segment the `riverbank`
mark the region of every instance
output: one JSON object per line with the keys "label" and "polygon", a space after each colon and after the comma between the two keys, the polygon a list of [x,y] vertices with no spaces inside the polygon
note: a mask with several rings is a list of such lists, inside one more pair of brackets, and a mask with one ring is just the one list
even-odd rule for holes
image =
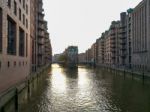
{"label": "riverbank", "polygon": [[15,85],[13,85],[13,86],[2,93],[0,95],[0,112],[19,112],[20,109],[22,104],[23,104],[29,99],[31,95],[33,90],[35,89],[35,85],[38,85],[35,83],[39,83],[39,80],[47,74],[49,70],[50,66],[51,65],[47,66],[43,68],[37,72],[33,74],[33,73],[29,75],[29,77]]}

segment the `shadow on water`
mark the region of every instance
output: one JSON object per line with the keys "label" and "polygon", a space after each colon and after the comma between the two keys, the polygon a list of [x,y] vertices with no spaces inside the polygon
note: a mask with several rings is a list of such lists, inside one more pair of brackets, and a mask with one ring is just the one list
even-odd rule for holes
{"label": "shadow on water", "polygon": [[37,85],[37,89],[33,92],[32,96],[28,104],[24,105],[23,110],[20,112],[150,112],[150,88],[149,90],[150,85],[148,84],[143,85],[140,81],[134,80],[131,79],[133,78],[124,77],[123,75],[114,73],[101,68],[92,68],[84,66],[80,66],[76,69],[73,69],[65,68],[61,66],[54,64],[52,68],[49,73],[45,78],[41,79]]}
{"label": "shadow on water", "polygon": [[78,68],[63,68],[62,71],[63,74],[68,78],[78,79]]}

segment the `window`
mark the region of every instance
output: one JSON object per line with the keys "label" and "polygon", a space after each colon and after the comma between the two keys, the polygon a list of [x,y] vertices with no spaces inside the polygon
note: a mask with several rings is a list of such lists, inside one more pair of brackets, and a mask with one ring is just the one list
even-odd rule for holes
{"label": "window", "polygon": [[28,34],[26,34],[26,58],[28,55]]}
{"label": "window", "polygon": [[19,0],[20,2],[21,4],[21,0]]}
{"label": "window", "polygon": [[23,7],[25,10],[25,0],[23,0]]}
{"label": "window", "polygon": [[19,56],[24,56],[24,51],[25,45],[24,44],[25,38],[25,34],[23,29],[19,28]]}
{"label": "window", "polygon": [[8,43],[7,49],[7,53],[11,55],[16,55],[16,23],[12,20],[14,19],[11,19],[8,15],[8,34],[7,39],[8,37],[7,45]]}
{"label": "window", "polygon": [[17,4],[15,0],[14,3],[14,14],[17,15]]}
{"label": "window", "polygon": [[28,14],[28,5],[26,3],[26,14]]}
{"label": "window", "polygon": [[25,15],[23,13],[23,23],[25,26]]}
{"label": "window", "polygon": [[2,9],[0,7],[0,54],[2,51]]}
{"label": "window", "polygon": [[10,62],[8,60],[8,69],[10,66]]}
{"label": "window", "polygon": [[2,64],[0,60],[0,70],[2,68]]}
{"label": "window", "polygon": [[6,1],[8,2],[8,7],[11,8],[11,0]]}
{"label": "window", "polygon": [[16,67],[16,61],[14,61],[14,67]]}
{"label": "window", "polygon": [[19,19],[21,22],[21,9],[19,9]]}
{"label": "window", "polygon": [[19,66],[21,66],[21,62],[19,62]]}
{"label": "window", "polygon": [[26,28],[28,28],[28,20],[26,18]]}

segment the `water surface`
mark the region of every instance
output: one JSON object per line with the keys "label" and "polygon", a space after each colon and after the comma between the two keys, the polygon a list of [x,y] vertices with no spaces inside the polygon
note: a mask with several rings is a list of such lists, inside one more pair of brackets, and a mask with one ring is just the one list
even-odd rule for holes
{"label": "water surface", "polygon": [[43,82],[44,83],[39,84],[37,89],[28,103],[28,104],[24,105],[24,110],[23,108],[22,112],[150,112],[150,90],[149,85],[143,85],[140,81],[134,80],[130,78],[124,78],[123,76],[112,73],[105,70],[100,69],[95,69],[83,66],[79,66],[78,69],[70,69],[64,68],[56,64],[54,64],[51,69],[47,76]]}

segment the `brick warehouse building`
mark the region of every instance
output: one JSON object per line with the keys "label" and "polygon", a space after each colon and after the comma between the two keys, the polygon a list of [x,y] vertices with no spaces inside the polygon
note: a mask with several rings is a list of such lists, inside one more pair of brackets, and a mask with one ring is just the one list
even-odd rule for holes
{"label": "brick warehouse building", "polygon": [[30,48],[31,58],[32,56],[31,61],[31,70],[32,72],[36,72],[37,68],[37,57],[36,59],[37,55],[37,48],[36,50],[37,46],[37,39],[36,32],[37,28],[36,30],[37,24],[37,8],[38,8],[36,4],[37,4],[37,0],[30,0],[30,13],[34,16],[30,16],[30,37],[31,39],[30,44],[32,48],[31,50]]}
{"label": "brick warehouse building", "polygon": [[[44,19],[43,8],[38,4],[43,4],[41,0],[0,0],[0,53],[0,92],[1,92],[26,79],[29,75],[30,74],[35,73],[48,64],[51,63],[51,55],[52,55],[50,39],[49,38],[49,34],[47,31],[47,24]],[[39,49],[39,43],[42,43],[43,48],[42,51],[42,66],[38,67],[39,52],[38,47]],[[39,23],[39,14],[43,16],[42,20],[42,27],[43,33],[40,33],[38,28],[41,26]],[[39,39],[39,35],[43,35],[42,39],[44,40],[40,41]],[[39,11],[39,5],[42,10],[41,11],[40,9],[41,13]],[[45,61],[46,59],[48,63],[44,63]]]}
{"label": "brick warehouse building", "polygon": [[[134,9],[130,8],[125,12],[120,13],[120,20],[118,21],[113,21],[108,31],[108,35],[105,31],[101,37],[96,40],[97,45],[96,50],[97,52],[96,63],[99,67],[99,65],[117,68],[122,69],[130,70],[142,73],[145,72],[150,72],[150,36],[149,38],[150,32],[150,18],[149,20],[150,14],[150,0],[142,0]],[[88,54],[88,50],[87,49],[86,54]],[[91,52],[95,51],[93,50],[94,51],[89,51]],[[89,55],[86,56],[89,57]]]}
{"label": "brick warehouse building", "polygon": [[0,91],[2,91],[7,88],[16,83],[25,79],[30,72],[30,45],[29,47],[30,39],[29,37],[30,33],[30,9],[29,11],[30,4],[29,0],[20,1],[16,0],[17,1],[7,0],[1,0],[0,3],[0,8],[1,32],[0,43],[1,47],[0,52],[1,50],[0,57],[0,83],[1,81],[0,87]]}
{"label": "brick warehouse building", "polygon": [[150,14],[150,0],[144,0],[136,6],[133,11],[131,16],[132,20],[132,67],[137,70],[146,70],[150,71],[150,40],[150,36],[149,38],[150,32],[150,18],[149,20]]}

